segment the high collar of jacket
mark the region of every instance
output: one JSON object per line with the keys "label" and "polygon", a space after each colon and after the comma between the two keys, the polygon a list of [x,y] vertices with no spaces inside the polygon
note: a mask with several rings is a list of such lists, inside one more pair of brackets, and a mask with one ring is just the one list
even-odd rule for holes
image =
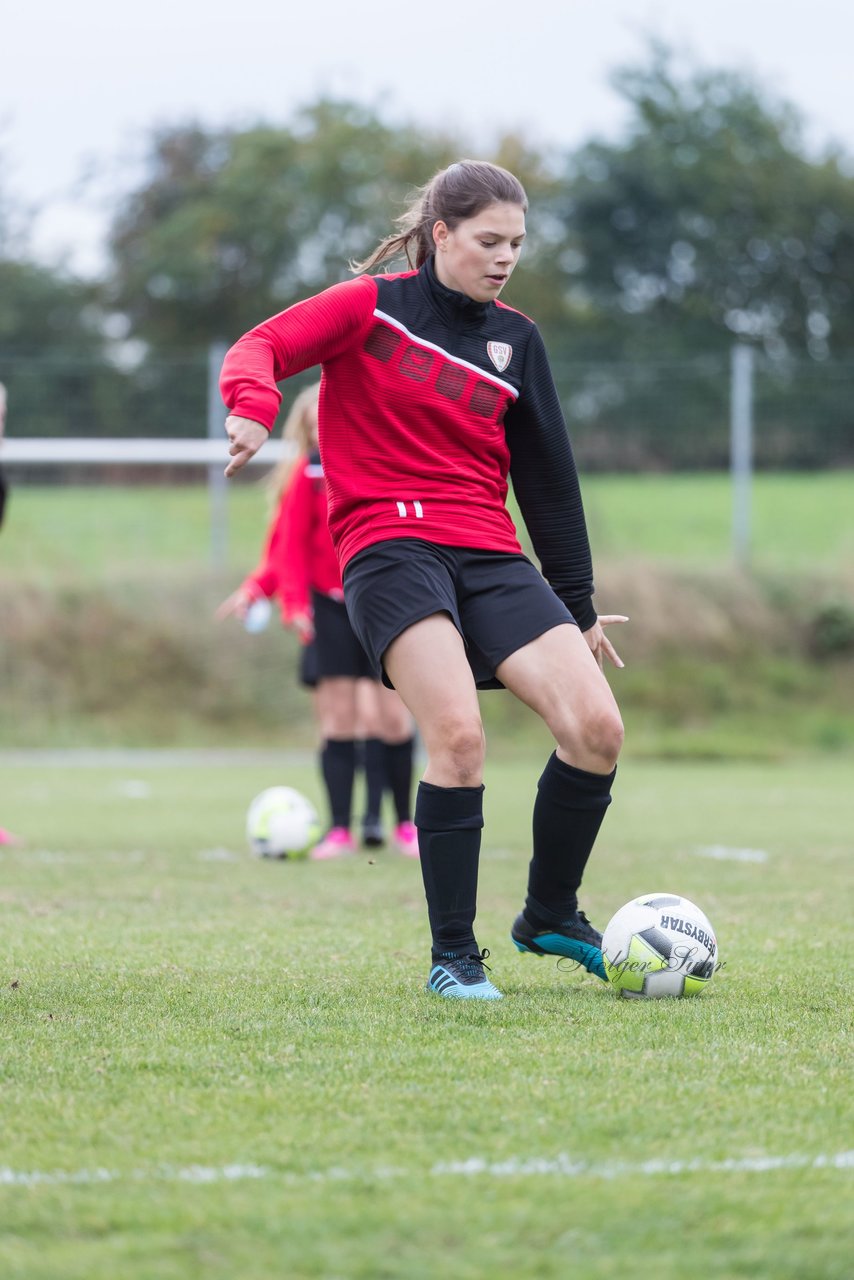
{"label": "high collar of jacket", "polygon": [[485,315],[491,303],[476,301],[460,291],[449,288],[439,281],[435,268],[435,258],[431,255],[421,267],[419,275],[422,287],[428,295],[432,304],[445,320],[469,322],[480,321]]}

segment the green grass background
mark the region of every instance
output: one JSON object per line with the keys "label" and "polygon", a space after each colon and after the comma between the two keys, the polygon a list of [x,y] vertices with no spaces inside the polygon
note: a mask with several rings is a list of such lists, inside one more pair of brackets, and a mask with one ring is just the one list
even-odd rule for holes
{"label": "green grass background", "polygon": [[[424,993],[429,947],[418,866],[384,852],[337,864],[264,863],[245,852],[241,821],[248,798],[263,786],[284,780],[320,799],[313,766],[276,756],[129,756],[120,762],[1,759],[3,816],[28,835],[28,847],[0,852],[2,1134],[0,1274],[9,1278],[300,1277],[611,1277],[648,1265],[667,1278],[690,1268],[716,1277],[848,1277],[851,1166],[733,1172],[713,1167],[727,1160],[834,1157],[851,1148],[850,928],[842,903],[850,870],[850,769],[840,761],[700,766],[637,762],[624,769],[586,885],[585,907],[599,923],[635,893],[666,888],[698,900],[716,926],[723,966],[706,993],[692,1001],[623,1003],[592,976],[514,952],[507,933],[524,890],[529,810],[539,759],[490,763],[478,933],[506,999],[496,1006],[459,1007]],[[191,1167],[254,1166],[263,1176],[193,1183]],[[708,846],[762,851],[766,862],[721,861],[702,856]],[[112,1181],[21,1183],[23,1174],[95,1175],[109,1170]],[[680,1172],[641,1172],[650,1160],[682,1165]],[[481,1172],[441,1172],[442,1165],[473,1160]],[[584,1175],[561,1174],[561,1160],[590,1166]]]}
{"label": "green grass background", "polygon": [[[207,491],[202,485],[111,487],[100,485],[49,487],[19,485],[13,491],[0,547],[4,575],[32,578],[79,575],[88,580],[105,575],[200,568],[211,556],[210,509]],[[668,475],[585,475],[583,490],[595,560],[641,556],[669,563],[728,565],[732,562],[732,491],[728,476],[714,473]],[[854,557],[854,524],[851,496],[854,491],[854,472],[839,471],[814,473],[758,473],[754,479],[751,510],[751,557],[755,567],[816,572],[848,570]],[[257,562],[266,521],[267,497],[263,482],[250,477],[232,485],[227,494],[227,566],[241,576]]]}

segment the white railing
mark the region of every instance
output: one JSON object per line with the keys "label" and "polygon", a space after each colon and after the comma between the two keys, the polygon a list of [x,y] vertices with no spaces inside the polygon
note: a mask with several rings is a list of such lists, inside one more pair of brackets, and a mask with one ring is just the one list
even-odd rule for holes
{"label": "white railing", "polygon": [[[223,475],[229,460],[228,441],[224,431],[219,438],[152,439],[148,438],[5,438],[0,444],[0,460],[5,466],[92,465],[204,466],[207,470],[210,522],[210,559],[216,569],[226,562],[228,531],[228,482]],[[277,436],[267,441],[247,465],[252,466],[271,465],[294,454],[294,446]]]}
{"label": "white railing", "polygon": [[[223,434],[222,439],[200,438],[165,439],[138,438],[5,438],[0,446],[0,460],[6,464],[39,465],[110,464],[179,466],[190,465],[220,466],[224,470],[229,460],[227,437]],[[249,465],[272,465],[291,453],[291,448],[279,439],[270,439],[250,461]]]}

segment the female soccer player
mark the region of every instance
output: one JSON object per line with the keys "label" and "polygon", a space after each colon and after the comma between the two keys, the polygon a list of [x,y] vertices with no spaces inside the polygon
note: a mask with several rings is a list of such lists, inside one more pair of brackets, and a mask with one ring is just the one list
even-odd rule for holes
{"label": "female soccer player", "polygon": [[362,843],[371,848],[386,843],[381,821],[382,792],[389,787],[398,820],[392,836],[392,847],[405,856],[418,857],[418,842],[410,810],[414,739],[412,718],[396,693],[382,686],[350,625],[344,605],[340,571],[328,529],[326,487],[317,449],[319,383],[299,393],[284,423],[283,436],[298,448],[296,461],[285,460],[270,477],[275,506],[260,564],[216,611],[220,619],[233,614],[244,619],[255,601],[278,597],[284,624],[294,629],[303,645],[300,675],[303,683],[312,689],[320,739],[320,763],[332,826],[310,855],[317,861],[354,854],[357,846],[351,830],[354,782],[359,754],[364,766],[367,806],[362,825]]}
{"label": "female soccer player", "polygon": [[[227,353],[221,380],[231,458],[225,475],[233,475],[264,442],[280,401],[276,382],[312,365],[322,364],[320,447],[329,489],[329,524],[342,570],[347,611],[364,646],[415,716],[429,758],[414,810],[433,945],[427,988],[445,997],[499,999],[474,935],[485,747],[476,688],[505,686],[543,718],[557,745],[540,778],[533,813],[533,848],[526,901],[510,932],[518,950],[572,957],[604,980],[600,935],[578,908],[577,891],[607,806],[623,736],[620,714],[602,670],[604,659],[623,665],[602,628],[623,616],[596,617],[589,545],[574,460],[541,336],[532,320],[498,301],[522,251],[528,198],[515,176],[486,162],[462,161],[439,172],[421,189],[391,234],[356,269],[362,273],[296,305],[245,334]],[[509,476],[543,574],[523,555],[505,502]],[[374,276],[370,270],[404,253],[411,270]]]}

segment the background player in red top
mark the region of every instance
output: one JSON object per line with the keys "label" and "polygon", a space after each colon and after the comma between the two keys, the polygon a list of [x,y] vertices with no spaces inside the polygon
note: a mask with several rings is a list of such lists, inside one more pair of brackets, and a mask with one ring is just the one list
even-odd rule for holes
{"label": "background player in red top", "polygon": [[[596,617],[588,536],[572,452],[541,336],[532,320],[497,300],[519,258],[525,234],[526,193],[514,175],[486,162],[462,161],[439,173],[420,191],[392,233],[358,269],[364,272],[405,254],[411,270],[390,274],[362,274],[297,304],[244,335],[227,354],[220,385],[229,406],[230,476],[262,445],[280,402],[276,382],[314,364],[322,364],[320,447],[329,488],[329,525],[342,568],[347,611],[362,643],[415,715],[429,758],[414,812],[432,937],[428,989],[448,998],[499,999],[502,994],[486,976],[474,929],[483,804],[484,737],[476,688],[505,686],[541,716],[557,744],[540,778],[533,813],[533,849],[524,908],[510,929],[518,950],[572,957],[604,980],[600,934],[578,908],[577,891],[610,797],[623,735],[621,717],[602,669],[604,660],[623,666],[602,628],[623,616]],[[543,574],[523,554],[505,501],[510,479]]]}
{"label": "background player in red top", "polygon": [[361,835],[368,848],[386,843],[381,822],[382,796],[389,787],[397,818],[391,845],[405,856],[418,857],[417,835],[410,816],[414,736],[411,716],[395,691],[382,687],[349,623],[343,601],[340,571],[328,529],[326,487],[317,449],[319,383],[299,393],[284,423],[283,436],[297,447],[297,459],[283,461],[269,479],[275,505],[260,564],[218,609],[220,619],[232,614],[245,618],[255,601],[278,597],[283,623],[295,630],[303,646],[301,681],[313,689],[320,740],[320,763],[327,794],[331,825],[324,839],[311,851],[314,859],[323,860],[355,853],[356,843],[351,830],[354,782],[358,758],[365,766],[366,806]]}

